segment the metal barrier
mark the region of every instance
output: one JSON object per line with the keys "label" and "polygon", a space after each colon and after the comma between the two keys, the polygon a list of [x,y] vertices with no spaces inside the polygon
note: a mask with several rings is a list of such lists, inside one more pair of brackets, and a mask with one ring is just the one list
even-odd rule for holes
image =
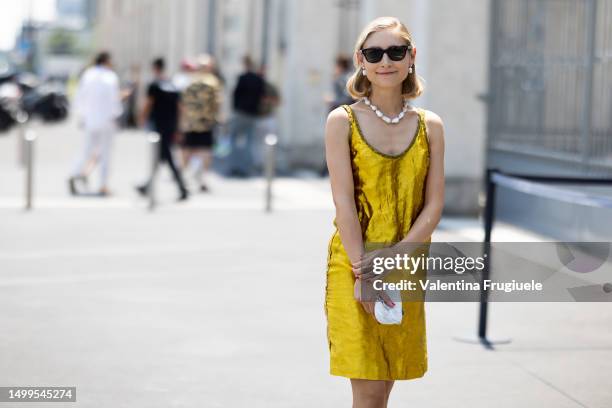
{"label": "metal barrier", "polygon": [[26,166],[25,189],[25,210],[32,210],[33,196],[33,182],[34,174],[33,176],[34,168],[34,145],[37,137],[35,131],[29,130],[23,133],[23,141],[25,149],[25,162]]}
{"label": "metal barrier", "polygon": [[148,184],[147,194],[148,194],[149,203],[148,207],[149,211],[153,211],[157,205],[155,193],[156,178],[159,166],[160,156],[160,141],[161,139],[159,134],[155,132],[150,132],[147,137],[147,140],[151,147],[150,149],[151,153],[151,172]]}
{"label": "metal barrier", "polygon": [[266,181],[265,204],[265,212],[272,212],[272,187],[273,181],[275,174],[275,154],[276,146],[278,142],[278,137],[274,134],[267,134],[265,137],[266,150],[265,173]]}
{"label": "metal barrier", "polygon": [[27,128],[28,114],[23,111],[19,111],[16,116],[16,120],[18,124],[18,142],[17,146],[18,150],[18,164],[21,168],[26,166],[26,146],[25,139],[26,141],[25,133]]}
{"label": "metal barrier", "polygon": [[[489,256],[485,258],[481,284],[481,288],[485,287],[483,283],[490,277],[491,254],[490,249],[491,237],[495,216],[495,209],[496,187],[498,185],[520,192],[567,203],[600,208],[612,208],[612,197],[602,196],[574,191],[568,191],[562,188],[548,185],[543,183],[570,183],[593,184],[605,184],[612,185],[612,179],[598,179],[579,177],[569,177],[539,176],[505,173],[497,169],[487,169],[486,176],[486,201],[484,211],[484,250]],[[488,298],[488,290],[481,289],[478,328],[476,341],[488,349],[492,349],[494,344],[510,343],[509,339],[491,340],[487,336]]]}

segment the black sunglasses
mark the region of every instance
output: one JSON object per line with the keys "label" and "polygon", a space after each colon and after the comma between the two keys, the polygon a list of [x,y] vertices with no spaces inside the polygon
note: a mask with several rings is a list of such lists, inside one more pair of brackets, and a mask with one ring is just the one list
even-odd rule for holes
{"label": "black sunglasses", "polygon": [[382,60],[384,54],[386,53],[392,61],[399,61],[403,60],[408,50],[412,49],[412,45],[403,45],[401,46],[391,46],[386,49],[383,49],[379,47],[374,47],[363,49],[361,49],[361,52],[365,58],[369,63],[376,63]]}

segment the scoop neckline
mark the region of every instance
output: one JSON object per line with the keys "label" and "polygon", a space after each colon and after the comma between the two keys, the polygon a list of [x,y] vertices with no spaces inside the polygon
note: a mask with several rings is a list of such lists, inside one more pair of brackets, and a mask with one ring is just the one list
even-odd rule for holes
{"label": "scoop neckline", "polygon": [[399,153],[395,155],[389,154],[382,152],[372,145],[368,141],[363,134],[360,127],[359,122],[352,107],[350,105],[346,105],[349,110],[350,110],[353,121],[356,124],[357,132],[362,141],[374,152],[384,157],[392,159],[396,159],[401,157],[405,155],[412,147],[415,143],[420,131],[422,123],[420,108],[415,108],[417,115],[417,126],[413,137],[410,143],[404,150]]}

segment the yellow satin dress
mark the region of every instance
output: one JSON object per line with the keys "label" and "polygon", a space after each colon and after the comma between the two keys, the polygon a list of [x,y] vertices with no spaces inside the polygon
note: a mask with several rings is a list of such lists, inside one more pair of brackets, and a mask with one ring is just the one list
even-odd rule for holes
{"label": "yellow satin dress", "polygon": [[[400,325],[385,325],[378,323],[374,316],[367,313],[354,298],[354,277],[349,259],[344,248],[334,219],[335,230],[328,244],[327,277],[324,309],[327,319],[327,335],[330,354],[330,374],[357,379],[384,380],[404,380],[422,377],[427,370],[426,330],[424,305],[422,301],[402,302],[404,316]],[[350,106],[344,105],[350,120],[350,154],[353,175],[356,207],[364,243],[396,243],[405,237],[424,205],[425,183],[429,166],[429,148],[425,123],[425,111],[418,109],[419,124],[410,145],[399,155],[390,155],[379,151],[370,145],[362,133]]]}

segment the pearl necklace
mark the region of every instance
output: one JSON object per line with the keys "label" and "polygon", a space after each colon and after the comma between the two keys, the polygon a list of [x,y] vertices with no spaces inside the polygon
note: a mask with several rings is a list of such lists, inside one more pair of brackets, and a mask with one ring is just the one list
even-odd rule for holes
{"label": "pearl necklace", "polygon": [[397,124],[404,116],[410,106],[409,101],[405,100],[403,109],[395,118],[391,118],[387,116],[374,105],[371,102],[368,97],[364,97],[364,103],[370,107],[375,113],[377,117],[381,118],[382,120],[388,124]]}

